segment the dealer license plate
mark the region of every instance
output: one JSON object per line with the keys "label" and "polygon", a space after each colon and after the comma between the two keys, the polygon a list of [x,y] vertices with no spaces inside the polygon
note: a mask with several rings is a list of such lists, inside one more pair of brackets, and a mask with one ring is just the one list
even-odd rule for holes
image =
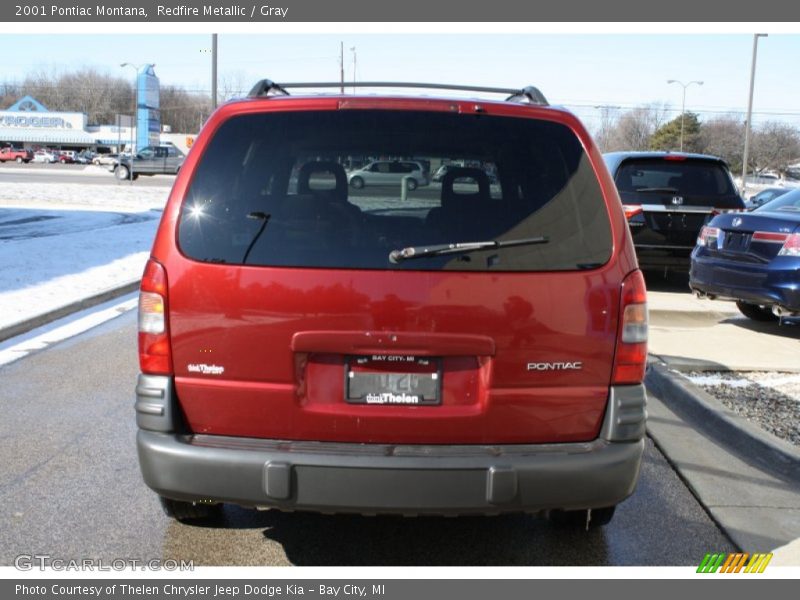
{"label": "dealer license plate", "polygon": [[437,405],[441,403],[441,362],[439,358],[402,355],[372,355],[370,356],[352,356],[347,358],[345,369],[345,398],[348,403],[359,404],[402,405]]}

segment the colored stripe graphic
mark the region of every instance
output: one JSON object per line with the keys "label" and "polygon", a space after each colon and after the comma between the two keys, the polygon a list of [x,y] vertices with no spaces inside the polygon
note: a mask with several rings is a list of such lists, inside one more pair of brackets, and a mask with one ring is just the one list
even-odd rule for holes
{"label": "colored stripe graphic", "polygon": [[744,572],[747,573],[763,573],[773,556],[773,553],[765,554],[758,553],[753,555]]}
{"label": "colored stripe graphic", "polygon": [[706,553],[696,571],[698,573],[729,573],[763,573],[773,556],[772,553],[731,553],[727,554],[719,553]]}

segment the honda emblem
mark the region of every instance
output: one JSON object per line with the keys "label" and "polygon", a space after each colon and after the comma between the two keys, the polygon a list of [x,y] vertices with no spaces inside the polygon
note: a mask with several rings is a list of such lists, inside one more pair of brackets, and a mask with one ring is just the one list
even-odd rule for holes
{"label": "honda emblem", "polygon": [[674,205],[682,205],[683,203],[683,197],[677,196],[673,196],[670,202]]}
{"label": "honda emblem", "polygon": [[737,227],[741,225],[742,223],[742,218],[740,217],[734,217],[732,220],[732,225],[733,227]]}

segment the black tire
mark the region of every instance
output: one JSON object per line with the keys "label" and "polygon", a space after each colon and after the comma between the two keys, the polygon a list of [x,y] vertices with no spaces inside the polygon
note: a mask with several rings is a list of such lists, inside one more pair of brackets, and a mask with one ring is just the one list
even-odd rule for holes
{"label": "black tire", "polygon": [[778,320],[778,317],[773,314],[770,307],[761,306],[740,301],[736,301],[736,305],[742,314],[750,319],[761,322],[773,322]]}
{"label": "black tire", "polygon": [[350,181],[350,185],[355,189],[362,189],[364,186],[364,182],[363,178],[356,176],[358,177],[353,177]]}
{"label": "black tire", "polygon": [[23,158],[18,156],[16,159],[15,159],[18,164],[20,164],[22,163],[24,159]]}
{"label": "black tire", "polygon": [[418,183],[416,179],[412,178],[411,178],[407,180],[407,185],[406,183],[407,190],[412,191],[416,190],[418,186]]}
{"label": "black tire", "polygon": [[[587,509],[579,510],[565,511],[561,510],[551,512],[550,517],[551,521],[561,526],[572,528],[578,528],[583,529],[586,527],[587,515]],[[615,513],[616,505],[610,507],[600,508],[591,510],[591,517],[589,523],[589,528],[591,529],[608,525],[611,521]]]}
{"label": "black tire", "polygon": [[114,170],[114,173],[117,179],[121,180],[125,180],[129,179],[130,172],[128,168],[124,165],[117,165]]}
{"label": "black tire", "polygon": [[160,501],[165,514],[169,517],[182,522],[210,521],[219,519],[222,513],[222,505],[181,501],[171,499],[159,496]]}

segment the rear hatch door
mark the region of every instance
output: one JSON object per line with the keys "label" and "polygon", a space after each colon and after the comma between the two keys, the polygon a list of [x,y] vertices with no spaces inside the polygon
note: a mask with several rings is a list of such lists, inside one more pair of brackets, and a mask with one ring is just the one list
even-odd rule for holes
{"label": "rear hatch door", "polygon": [[[463,444],[570,442],[596,439],[605,413],[617,330],[621,273],[615,260],[608,208],[593,168],[574,130],[553,120],[493,116],[490,105],[479,114],[463,114],[442,101],[443,110],[401,110],[342,110],[330,101],[286,113],[290,100],[270,99],[263,110],[229,117],[205,147],[184,198],[176,229],[181,255],[164,258],[169,280],[169,319],[177,394],[187,423],[195,432],[272,439],[392,443]],[[345,172],[350,163],[374,157],[423,157],[433,164],[466,164],[439,183],[410,190],[400,185],[349,187]],[[421,257],[424,247],[482,241],[520,242],[515,245]],[[410,258],[392,261],[393,251],[404,249]],[[498,183],[490,183],[487,172],[498,172]]]}

